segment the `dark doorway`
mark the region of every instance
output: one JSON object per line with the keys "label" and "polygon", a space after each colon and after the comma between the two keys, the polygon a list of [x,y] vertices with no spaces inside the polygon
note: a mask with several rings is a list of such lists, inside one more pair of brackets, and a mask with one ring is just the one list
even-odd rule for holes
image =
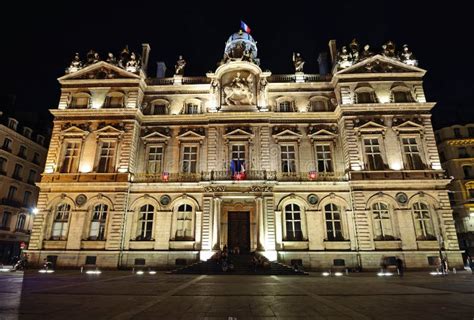
{"label": "dark doorway", "polygon": [[228,212],[228,248],[231,250],[235,248],[235,247],[239,247],[240,251],[244,253],[250,251],[250,229],[249,212]]}

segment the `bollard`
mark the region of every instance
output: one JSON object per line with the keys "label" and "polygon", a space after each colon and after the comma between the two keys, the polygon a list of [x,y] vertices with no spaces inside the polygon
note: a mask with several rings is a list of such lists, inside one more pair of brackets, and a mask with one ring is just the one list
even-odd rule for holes
{"label": "bollard", "polygon": [[80,272],[83,273],[83,266],[81,266]]}
{"label": "bollard", "polygon": [[345,270],[345,274],[348,275],[349,275],[349,271],[347,267]]}

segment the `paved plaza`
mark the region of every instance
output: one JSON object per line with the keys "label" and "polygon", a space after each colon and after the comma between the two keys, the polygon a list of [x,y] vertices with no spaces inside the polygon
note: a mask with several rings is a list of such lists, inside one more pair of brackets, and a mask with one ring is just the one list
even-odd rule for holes
{"label": "paved plaza", "polygon": [[455,319],[474,319],[474,276],[465,272],[444,276],[432,276],[425,272],[407,273],[404,278],[393,277],[379,277],[374,273],[352,274],[340,277],[322,277],[320,273],[313,273],[307,276],[172,275],[164,273],[138,275],[123,271],[105,271],[99,275],[86,275],[74,270],[58,271],[53,274],[40,274],[36,271],[0,273],[0,319],[90,319],[223,319],[227,320],[244,319]]}

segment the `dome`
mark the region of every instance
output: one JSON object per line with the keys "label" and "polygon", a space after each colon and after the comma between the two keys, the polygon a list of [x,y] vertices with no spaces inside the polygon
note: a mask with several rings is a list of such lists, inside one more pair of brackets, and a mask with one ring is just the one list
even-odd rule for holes
{"label": "dome", "polygon": [[247,51],[250,56],[252,60],[257,60],[257,43],[249,33],[244,32],[241,30],[235,33],[230,36],[226,43],[224,56],[234,59],[240,59],[244,56],[244,52]]}

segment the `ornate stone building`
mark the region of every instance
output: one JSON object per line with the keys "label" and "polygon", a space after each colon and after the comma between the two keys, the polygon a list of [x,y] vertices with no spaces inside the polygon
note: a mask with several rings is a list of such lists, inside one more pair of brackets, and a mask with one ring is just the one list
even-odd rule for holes
{"label": "ornate stone building", "polygon": [[174,266],[177,259],[190,261],[209,258],[214,251],[226,245],[246,251],[258,251],[270,258],[286,262],[300,259],[305,267],[316,269],[343,263],[349,267],[378,268],[382,256],[400,256],[408,267],[425,267],[442,252],[453,266],[462,264],[446,186],[449,182],[441,168],[429,113],[435,103],[425,101],[422,78],[426,71],[420,68],[407,46],[398,54],[393,43],[387,43],[380,54],[371,53],[369,46],[360,51],[356,41],[337,52],[335,40],[329,43],[332,68],[327,75],[304,73],[304,60],[300,54],[294,54],[295,74],[275,75],[260,68],[256,43],[250,34],[239,32],[232,35],[226,43],[224,56],[217,69],[203,77],[184,77],[186,61],[181,56],[172,78],[150,78],[146,74],[150,46],[144,44],[141,58],[125,49],[117,58],[111,53],[104,61],[92,50],[83,64],[78,54],[59,81],[62,89],[58,109],[51,110],[55,120],[45,171],[40,184],[39,212],[35,219],[29,252],[32,260],[39,262],[48,257],[61,266],[78,266],[87,263],[110,268],[144,263],[148,266]]}
{"label": "ornate stone building", "polygon": [[32,128],[25,126],[13,117],[2,116],[0,111],[0,209],[0,263],[8,264],[12,262],[12,258],[20,254],[22,241],[27,247],[33,222],[33,210],[36,206],[39,190],[34,184],[40,181],[40,175],[43,170],[47,152],[45,136],[34,132]]}
{"label": "ornate stone building", "polygon": [[452,208],[458,234],[461,249],[466,250],[471,256],[474,255],[474,124],[466,125],[455,125],[437,130],[436,135],[442,166],[453,180],[449,186],[450,190]]}

